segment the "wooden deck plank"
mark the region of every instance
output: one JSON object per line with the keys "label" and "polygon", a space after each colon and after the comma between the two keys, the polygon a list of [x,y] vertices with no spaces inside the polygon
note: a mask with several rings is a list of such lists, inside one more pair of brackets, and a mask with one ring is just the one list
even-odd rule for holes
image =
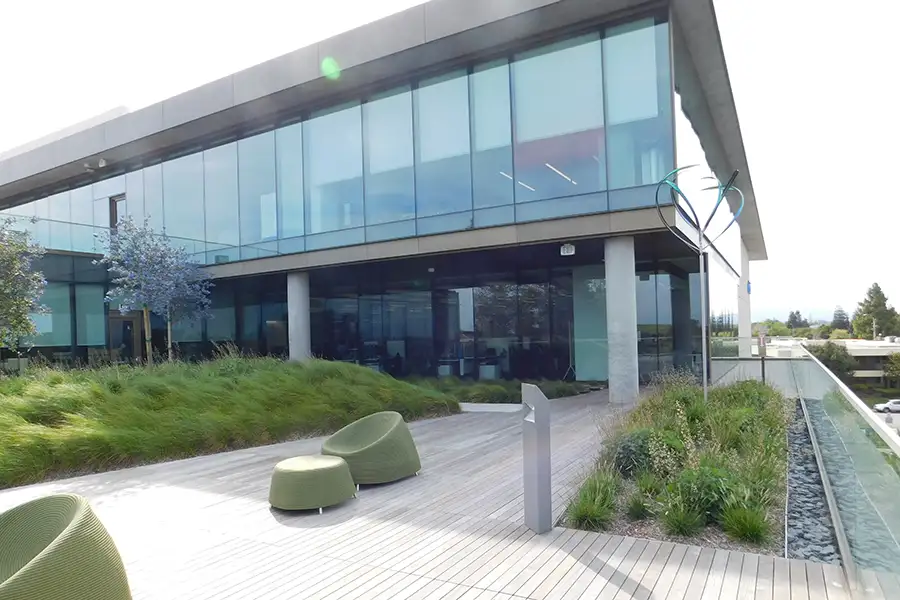
{"label": "wooden deck plank", "polygon": [[670,599],[683,598],[686,592],[693,575],[702,551],[700,547],[691,546],[687,549],[675,577],[672,582],[668,594],[664,597],[668,600]]}
{"label": "wooden deck plank", "polygon": [[[125,562],[135,600],[388,600],[452,599],[479,600],[560,600],[565,598],[644,599],[732,598],[765,600],[803,596],[804,600],[850,600],[839,568],[561,528],[539,537],[524,527],[520,414],[478,413],[410,423],[423,465],[421,475],[383,486],[363,486],[357,498],[319,513],[287,513],[270,509],[267,499],[272,466],[282,458],[319,452],[323,438],[296,441],[0,491],[0,511],[44,494],[63,492],[85,494],[115,540]],[[552,402],[552,506],[554,517],[562,516],[599,450],[595,421],[611,413],[601,393]],[[881,587],[893,581],[884,575]]]}
{"label": "wooden deck plank", "polygon": [[789,569],[790,573],[790,578],[791,600],[809,600],[809,589],[805,565],[802,561],[795,560],[791,560]]}

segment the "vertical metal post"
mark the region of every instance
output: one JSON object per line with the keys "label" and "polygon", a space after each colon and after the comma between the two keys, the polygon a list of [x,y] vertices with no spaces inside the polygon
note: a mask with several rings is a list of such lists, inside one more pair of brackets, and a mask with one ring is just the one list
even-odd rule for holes
{"label": "vertical metal post", "polygon": [[699,255],[701,316],[700,314],[701,327],[701,348],[702,370],[702,382],[704,401],[708,401],[708,383],[709,379],[708,374],[708,336],[707,291],[708,287],[706,279],[706,273],[705,264],[706,256],[702,249]]}
{"label": "vertical metal post", "polygon": [[540,535],[553,529],[551,495],[550,414],[549,400],[536,385],[522,383],[522,402],[528,411],[523,420],[524,516],[526,526]]}

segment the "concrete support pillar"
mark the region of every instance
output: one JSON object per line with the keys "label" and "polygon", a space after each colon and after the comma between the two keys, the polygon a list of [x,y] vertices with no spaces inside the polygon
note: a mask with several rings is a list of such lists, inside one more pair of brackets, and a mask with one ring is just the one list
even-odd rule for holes
{"label": "concrete support pillar", "polygon": [[750,294],[751,289],[749,276],[750,264],[748,253],[743,241],[741,241],[741,253],[740,280],[738,286],[738,319],[739,353],[739,358],[750,358],[752,353],[752,328]]}
{"label": "concrete support pillar", "polygon": [[310,309],[309,276],[307,272],[292,272],[287,274],[288,331],[289,359],[293,361],[301,361],[308,360],[311,356]]}
{"label": "concrete support pillar", "polygon": [[635,267],[634,238],[629,236],[606,238],[605,246],[606,304],[609,357],[608,361],[609,393],[611,404],[628,405],[636,401],[639,394],[639,372],[637,348],[636,274]]}

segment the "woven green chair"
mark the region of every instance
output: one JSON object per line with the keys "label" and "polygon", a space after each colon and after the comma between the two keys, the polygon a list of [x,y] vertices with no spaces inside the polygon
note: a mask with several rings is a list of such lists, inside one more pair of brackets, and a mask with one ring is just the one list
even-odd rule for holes
{"label": "woven green chair", "polygon": [[270,506],[284,510],[303,510],[318,509],[321,514],[323,508],[341,503],[355,496],[356,488],[349,469],[345,461],[338,456],[302,456],[283,460],[276,465],[272,475],[269,497]]}
{"label": "woven green chair", "polygon": [[322,454],[342,457],[347,463],[356,484],[377,484],[391,482],[417,474],[421,467],[420,459],[412,436],[400,413],[387,411],[373,414],[348,425],[334,434],[323,443]]}
{"label": "woven green chair", "polygon": [[0,514],[0,600],[130,600],[131,596],[123,563],[114,543],[105,528],[93,512],[85,498],[70,494],[60,494],[37,499]]}

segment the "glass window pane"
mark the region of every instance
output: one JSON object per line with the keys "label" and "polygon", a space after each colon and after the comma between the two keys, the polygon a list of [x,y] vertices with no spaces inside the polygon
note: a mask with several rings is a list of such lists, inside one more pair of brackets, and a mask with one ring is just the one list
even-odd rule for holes
{"label": "glass window pane", "polygon": [[279,211],[280,238],[285,239],[304,235],[304,209],[302,124],[298,123],[276,130],[277,192]]}
{"label": "glass window pane", "polygon": [[468,76],[463,72],[456,72],[446,76],[423,81],[415,92],[416,170],[417,216],[423,217],[472,210],[472,203],[469,119]]}
{"label": "glass window pane", "polygon": [[514,191],[510,102],[509,66],[505,60],[501,63],[493,63],[477,67],[470,77],[473,146],[472,169],[474,200],[474,208],[481,208],[512,204]]}
{"label": "glass window pane", "polygon": [[[273,241],[277,239],[277,212],[274,132],[270,131],[259,135],[240,140],[238,144],[240,204],[240,242],[242,246],[257,244],[264,241]],[[248,258],[257,256],[251,253]]]}
{"label": "glass window pane", "polygon": [[189,240],[203,240],[205,236],[204,225],[203,161],[202,153],[195,153],[163,163],[164,220],[166,235],[183,243]]}
{"label": "glass window pane", "polygon": [[207,320],[207,337],[210,342],[232,342],[236,340],[236,328],[234,292],[230,285],[223,284],[213,287],[210,294],[211,305],[209,311],[211,316]]}
{"label": "glass window pane", "polygon": [[31,225],[35,243],[44,247],[51,247],[50,243],[49,198],[43,198],[33,202],[34,210],[34,216],[38,221]]}
{"label": "glass window pane", "polygon": [[608,136],[609,185],[610,189],[655,184],[672,169],[672,131],[668,28],[667,24],[655,25],[652,18],[609,29],[603,42],[606,83],[606,104]]}
{"label": "glass window pane", "polygon": [[601,43],[597,33],[546,47],[517,57],[513,65],[514,101],[516,202],[521,202],[595,192],[605,189],[603,99]]}
{"label": "glass window pane", "polygon": [[48,216],[50,220],[49,228],[50,238],[49,248],[61,250],[71,250],[72,241],[71,238],[71,226],[70,195],[68,191],[47,198]]}
{"label": "glass window pane", "polygon": [[411,91],[407,88],[399,92],[395,91],[370,101],[363,105],[365,153],[365,200],[366,224],[370,225],[415,218],[415,187],[413,145],[412,104]]}
{"label": "glass window pane", "polygon": [[211,258],[210,262],[215,262],[213,257],[221,255],[227,260],[239,260],[238,247],[240,243],[240,225],[239,220],[237,143],[231,143],[203,151],[205,212],[206,223],[205,240],[209,242],[208,249]]}
{"label": "glass window pane", "polygon": [[361,108],[359,104],[316,116],[304,123],[304,159],[308,187],[306,232],[312,234],[364,226]]}
{"label": "glass window pane", "polygon": [[72,342],[72,329],[70,295],[69,284],[63,283],[48,283],[41,298],[40,303],[47,310],[43,313],[31,315],[37,330],[37,334],[33,340],[33,345],[54,347],[71,346]]}
{"label": "glass window pane", "polygon": [[154,231],[163,232],[164,214],[162,176],[162,165],[153,165],[143,169],[144,197],[144,213]]}
{"label": "glass window pane", "polygon": [[93,201],[90,186],[72,189],[70,195],[71,217],[71,222],[74,223],[88,225],[93,225]]}
{"label": "glass window pane", "polygon": [[126,192],[126,183],[124,175],[117,175],[117,176],[94,183],[91,186],[93,199],[107,199],[110,197],[122,194]]}
{"label": "glass window pane", "polygon": [[144,185],[143,170],[132,172],[126,175],[126,185],[127,215],[131,217],[136,223],[142,223],[144,216]]}
{"label": "glass window pane", "polygon": [[111,212],[110,201],[109,197],[102,199],[93,201],[93,211],[94,215],[93,219],[95,228],[109,228]]}
{"label": "glass window pane", "polygon": [[105,313],[105,293],[103,285],[95,285],[77,284],[75,288],[76,316],[76,341],[78,346],[106,346],[106,327],[107,319]]}

